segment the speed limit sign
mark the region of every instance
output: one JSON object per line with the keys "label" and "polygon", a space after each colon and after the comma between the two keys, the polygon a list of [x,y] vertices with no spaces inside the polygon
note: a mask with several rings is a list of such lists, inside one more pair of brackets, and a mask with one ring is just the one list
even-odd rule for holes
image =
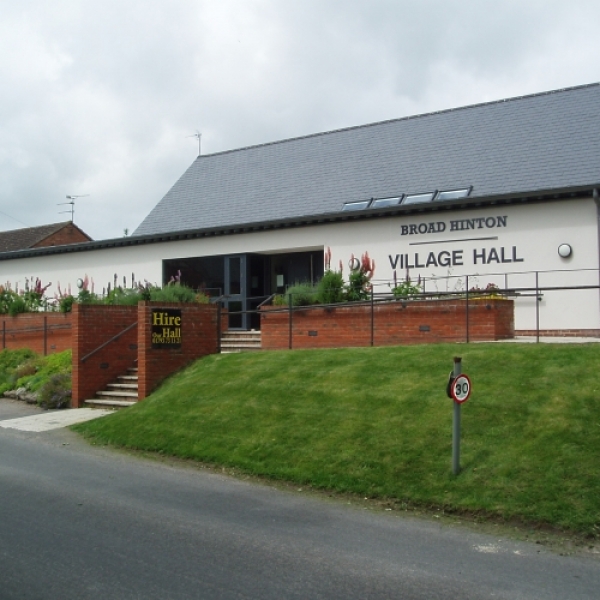
{"label": "speed limit sign", "polygon": [[467,375],[461,374],[456,377],[452,382],[450,391],[451,395],[455,402],[460,404],[466,402],[470,396],[471,390],[471,382]]}

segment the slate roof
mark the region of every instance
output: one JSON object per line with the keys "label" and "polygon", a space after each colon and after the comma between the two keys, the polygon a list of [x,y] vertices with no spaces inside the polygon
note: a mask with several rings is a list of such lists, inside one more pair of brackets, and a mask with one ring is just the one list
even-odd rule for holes
{"label": "slate roof", "polygon": [[67,226],[72,226],[77,227],[70,221],[58,223],[12,230],[0,232],[0,252],[10,252],[32,248],[47,238],[57,233]]}
{"label": "slate roof", "polygon": [[372,198],[473,186],[470,198],[486,198],[520,193],[598,185],[600,180],[600,83],[376,123],[212,154],[199,156],[135,231],[134,236],[247,224],[341,212],[344,203]]}

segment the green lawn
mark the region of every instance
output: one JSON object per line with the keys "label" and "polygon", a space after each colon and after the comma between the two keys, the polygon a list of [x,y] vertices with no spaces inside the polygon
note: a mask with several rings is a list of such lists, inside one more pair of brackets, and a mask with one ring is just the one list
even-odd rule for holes
{"label": "green lawn", "polygon": [[[249,473],[334,490],[453,511],[478,513],[526,522],[545,523],[588,535],[600,534],[600,485],[599,470],[600,430],[600,373],[598,366],[599,345],[451,344],[401,347],[267,352],[208,356],[170,379],[148,399],[127,410],[76,426],[75,430],[97,442],[155,452],[242,469]],[[445,396],[445,385],[456,353],[463,357],[463,370],[472,378],[473,390],[470,400],[462,406],[462,473],[456,477],[451,471],[452,401]]]}

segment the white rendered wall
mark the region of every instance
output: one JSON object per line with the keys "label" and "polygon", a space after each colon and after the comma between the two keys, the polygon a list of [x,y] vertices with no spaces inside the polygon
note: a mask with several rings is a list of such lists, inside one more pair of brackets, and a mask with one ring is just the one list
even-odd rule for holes
{"label": "white rendered wall", "polygon": [[[350,254],[361,255],[366,249],[376,262],[375,280],[382,291],[393,278],[395,263],[398,280],[405,279],[407,263],[411,280],[452,275],[451,279],[427,282],[426,289],[444,291],[465,288],[465,275],[469,275],[469,287],[485,288],[489,282],[502,287],[535,287],[535,271],[539,271],[538,279],[540,286],[598,285],[598,219],[596,206],[592,198],[558,202],[490,207],[475,210],[429,213],[405,218],[352,223],[345,226],[344,238],[331,245],[333,253],[332,267],[341,257],[346,265]],[[540,304],[540,329],[600,329],[600,295],[598,289],[566,292],[546,291]],[[536,324],[534,297],[519,297],[516,302],[515,324],[517,329],[534,329]],[[558,246],[564,243],[571,245],[574,254],[565,260],[558,255]],[[459,229],[470,225],[466,221],[475,220],[475,229]],[[411,224],[418,231],[411,234]]]}
{"label": "white rendered wall", "polygon": [[[161,284],[163,259],[247,253],[276,253],[331,248],[333,269],[341,259],[347,275],[350,255],[361,256],[366,250],[376,262],[375,291],[388,291],[396,270],[398,280],[404,279],[408,263],[410,278],[459,276],[464,290],[465,274],[470,276],[469,287],[485,288],[489,282],[502,287],[535,287],[535,271],[539,271],[540,286],[598,285],[598,221],[596,205],[591,198],[559,202],[488,207],[464,211],[443,211],[416,216],[375,219],[192,240],[44,256],[0,262],[0,281],[23,287],[26,278],[40,277],[44,285],[51,281],[50,296],[55,295],[59,282],[63,291],[70,287],[75,294],[77,279],[87,274],[93,279],[97,294],[113,282],[115,273],[121,286],[124,276],[129,287],[133,274],[136,281],[148,280],[152,283]],[[545,329],[600,329],[599,290],[567,292],[545,292],[540,307],[540,328]],[[535,299],[521,296],[516,302],[516,329],[531,329],[535,328]],[[427,291],[454,289],[456,279],[427,282]],[[561,243],[571,244],[574,253],[570,259],[561,259],[556,250]],[[474,224],[475,229],[460,229]]]}

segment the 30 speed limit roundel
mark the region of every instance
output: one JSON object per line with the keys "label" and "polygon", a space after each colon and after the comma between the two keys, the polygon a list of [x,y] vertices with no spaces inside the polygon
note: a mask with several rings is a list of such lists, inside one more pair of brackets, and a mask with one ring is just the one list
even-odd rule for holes
{"label": "30 speed limit roundel", "polygon": [[471,391],[471,382],[467,375],[461,374],[454,379],[451,386],[451,394],[453,399],[458,403],[462,403],[467,401],[470,395]]}

